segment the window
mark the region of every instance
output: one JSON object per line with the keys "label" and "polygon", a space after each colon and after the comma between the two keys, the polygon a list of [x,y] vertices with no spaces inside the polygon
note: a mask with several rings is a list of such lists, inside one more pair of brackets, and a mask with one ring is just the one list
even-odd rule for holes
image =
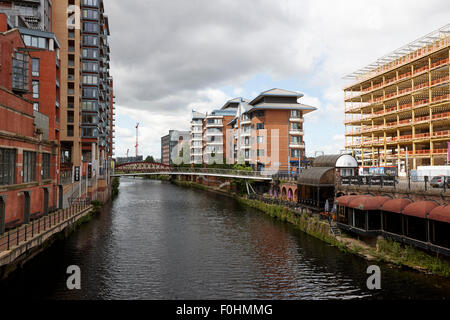
{"label": "window", "polygon": [[83,25],[83,30],[84,32],[97,33],[99,32],[99,27],[98,23],[90,22],[84,22]]}
{"label": "window", "polygon": [[256,129],[259,130],[265,129],[264,128],[264,123],[257,123],[256,125]]}
{"label": "window", "polygon": [[84,45],[93,46],[97,46],[98,44],[98,37],[96,36],[88,35],[84,35],[83,38],[83,43]]}
{"label": "window", "polygon": [[257,149],[257,156],[264,156],[264,149]]}
{"label": "window", "polygon": [[98,76],[94,75],[83,75],[83,84],[90,85],[97,85],[98,83]]}
{"label": "window", "polygon": [[21,53],[16,51],[13,56],[12,67],[12,88],[20,90],[28,90],[28,55]]}
{"label": "window", "polygon": [[98,54],[98,49],[92,48],[84,48],[83,51],[83,58],[93,59],[97,59],[99,55]]}
{"label": "window", "polygon": [[97,20],[98,18],[98,12],[97,10],[87,9],[83,9],[83,17],[84,19]]}
{"label": "window", "polygon": [[47,180],[45,179],[50,179],[50,154],[46,153],[45,153],[43,154],[42,155],[42,169],[43,173],[42,175],[42,179]]}
{"label": "window", "polygon": [[83,5],[90,6],[98,6],[98,0],[83,0]]}
{"label": "window", "polygon": [[0,185],[8,185],[15,184],[16,162],[16,149],[6,149],[0,148]]}
{"label": "window", "polygon": [[298,123],[291,123],[291,130],[294,131],[300,131],[302,128],[300,124]]}
{"label": "window", "polygon": [[47,49],[47,40],[46,38],[24,35],[23,38],[24,42],[26,46],[34,47],[43,49]]}
{"label": "window", "polygon": [[82,109],[86,111],[98,111],[98,103],[95,101],[83,101],[82,104]]}
{"label": "window", "polygon": [[83,91],[83,98],[97,98],[98,94],[97,93],[97,89],[95,88],[83,88],[82,93]]}
{"label": "window", "polygon": [[82,136],[84,137],[93,138],[97,138],[98,136],[98,129],[94,128],[82,128]]}
{"label": "window", "polygon": [[291,110],[291,118],[299,118],[301,117],[301,113],[300,110]]}
{"label": "window", "polygon": [[36,177],[36,154],[37,153],[33,152],[24,151],[23,154],[23,181],[24,183],[28,182],[32,182],[35,181]]}
{"label": "window", "polygon": [[264,143],[264,136],[257,136],[257,143]]}
{"label": "window", "polygon": [[294,158],[300,158],[300,150],[295,149],[291,149],[291,157]]}
{"label": "window", "polygon": [[33,98],[39,98],[39,81],[34,81],[36,80],[32,81],[33,93]]}
{"label": "window", "polygon": [[39,111],[39,103],[35,102],[33,104],[33,110],[38,111]]}
{"label": "window", "polygon": [[301,143],[300,138],[299,136],[291,136],[291,144],[297,145]]}
{"label": "window", "polygon": [[83,71],[88,72],[97,72],[98,70],[98,62],[83,62],[82,65]]}
{"label": "window", "polygon": [[98,117],[95,115],[82,115],[82,123],[89,124],[94,124],[98,123]]}
{"label": "window", "polygon": [[33,58],[32,61],[32,76],[34,76],[38,77],[40,74],[40,60],[37,58]]}

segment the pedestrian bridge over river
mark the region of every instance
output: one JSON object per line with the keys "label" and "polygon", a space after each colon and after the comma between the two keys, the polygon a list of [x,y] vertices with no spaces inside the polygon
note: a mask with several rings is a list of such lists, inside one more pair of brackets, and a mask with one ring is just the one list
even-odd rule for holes
{"label": "pedestrian bridge over river", "polygon": [[272,181],[272,175],[267,172],[261,172],[227,169],[205,168],[194,168],[186,167],[176,168],[159,163],[147,162],[134,162],[132,163],[128,163],[117,165],[114,170],[112,177],[133,176],[160,175],[180,175],[203,176],[208,176],[230,178],[234,178],[250,180],[268,181]]}

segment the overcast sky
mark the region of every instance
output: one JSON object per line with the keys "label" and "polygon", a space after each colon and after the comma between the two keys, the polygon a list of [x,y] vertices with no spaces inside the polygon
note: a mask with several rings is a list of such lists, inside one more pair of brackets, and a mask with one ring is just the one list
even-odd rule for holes
{"label": "overcast sky", "polygon": [[130,156],[135,154],[135,124],[139,122],[140,154],[160,158],[160,137],[168,133],[169,129],[188,130],[192,109],[202,112],[220,108],[227,100],[239,96],[251,99],[261,92],[275,87],[302,92],[305,96],[298,101],[315,106],[319,109],[305,116],[305,141],[308,155],[314,155],[315,150],[333,154],[344,148],[344,106],[342,89],[348,82],[342,78],[394,50],[450,22],[450,0],[405,1],[393,0],[362,1],[352,0],[329,1],[321,0],[268,0],[127,0],[105,0],[105,10],[110,19],[111,71],[113,76],[116,101],[116,156],[124,156],[130,149]]}

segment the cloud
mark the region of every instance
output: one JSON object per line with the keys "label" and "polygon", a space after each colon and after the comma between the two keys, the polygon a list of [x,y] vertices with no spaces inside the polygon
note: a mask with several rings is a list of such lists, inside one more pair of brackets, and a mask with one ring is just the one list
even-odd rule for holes
{"label": "cloud", "polygon": [[[111,32],[111,71],[114,78],[117,111],[123,108],[129,116],[144,123],[143,132],[149,131],[147,144],[152,154],[159,152],[158,135],[167,134],[169,129],[188,129],[191,108],[206,111],[221,107],[229,97],[225,91],[251,99],[260,92],[269,89],[262,84],[252,86],[248,93],[243,89],[246,82],[261,74],[267,76],[275,81],[288,81],[306,95],[302,101],[321,108],[306,116],[314,125],[310,132],[330,130],[330,135],[343,133],[344,106],[342,89],[346,83],[342,77],[370,63],[389,52],[447,23],[450,7],[447,0],[433,0],[420,2],[380,0],[375,3],[356,0],[335,1],[293,0],[272,1],[268,0],[196,0],[188,1],[134,0],[126,5],[120,0],[105,1],[105,10],[109,16]],[[126,148],[118,138],[116,155]],[[311,140],[314,144],[322,145],[322,140]]]}

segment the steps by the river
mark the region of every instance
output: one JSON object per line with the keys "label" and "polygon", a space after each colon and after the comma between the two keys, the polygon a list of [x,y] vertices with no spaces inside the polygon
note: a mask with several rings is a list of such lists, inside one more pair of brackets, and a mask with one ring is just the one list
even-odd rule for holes
{"label": "steps by the river", "polygon": [[330,226],[331,232],[332,232],[334,236],[340,236],[342,235],[340,230],[334,222],[333,222],[329,224],[331,225]]}

